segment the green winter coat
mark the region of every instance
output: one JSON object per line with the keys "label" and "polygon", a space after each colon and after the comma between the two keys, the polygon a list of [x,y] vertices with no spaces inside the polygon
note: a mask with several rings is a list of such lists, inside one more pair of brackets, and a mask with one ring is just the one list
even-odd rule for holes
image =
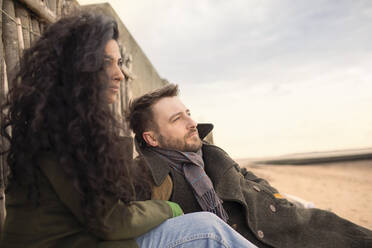
{"label": "green winter coat", "polygon": [[[206,173],[210,178],[219,197],[224,201],[223,205],[230,218],[228,223],[246,238],[259,247],[292,248],[298,247],[305,248],[367,248],[372,247],[372,231],[362,227],[342,218],[331,212],[318,209],[311,209],[299,208],[281,197],[277,190],[270,186],[267,181],[256,177],[253,173],[240,168],[237,163],[230,158],[226,152],[214,145],[203,143],[202,150]],[[172,168],[169,161],[141,146],[137,142],[137,149],[140,155],[137,163],[143,163],[150,168],[155,184],[152,198],[157,199],[168,200],[178,203],[186,213],[201,211],[190,186],[181,174]],[[205,137],[212,127],[199,124],[198,128],[201,138]]]}
{"label": "green winter coat", "polygon": [[3,248],[42,248],[46,247],[77,248],[127,248],[138,247],[134,239],[147,232],[173,216],[172,210],[166,202],[158,200],[133,202],[128,206],[124,205],[120,200],[111,199],[111,205],[105,209],[106,215],[104,221],[110,231],[91,230],[85,225],[80,204],[80,197],[67,176],[57,162],[57,158],[52,154],[43,154],[39,160],[38,181],[40,192],[40,206],[34,207],[27,198],[27,190],[13,186],[6,198],[7,215],[0,245]]}

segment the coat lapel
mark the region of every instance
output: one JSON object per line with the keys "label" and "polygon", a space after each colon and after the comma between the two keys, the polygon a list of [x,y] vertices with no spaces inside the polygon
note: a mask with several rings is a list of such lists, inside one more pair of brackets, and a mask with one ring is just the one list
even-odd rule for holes
{"label": "coat lapel", "polygon": [[219,196],[223,200],[231,200],[239,202],[244,202],[244,197],[242,193],[240,181],[242,179],[242,175],[238,172],[235,166],[236,162],[231,159],[228,155],[219,148],[213,145],[205,143],[203,145],[203,157],[205,164],[205,169],[207,174],[210,178],[213,183],[215,190]]}

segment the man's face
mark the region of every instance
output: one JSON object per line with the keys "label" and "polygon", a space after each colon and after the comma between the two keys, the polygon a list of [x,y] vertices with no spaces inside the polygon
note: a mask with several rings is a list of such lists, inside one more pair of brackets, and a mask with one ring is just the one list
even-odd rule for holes
{"label": "man's face", "polygon": [[191,118],[189,109],[187,109],[178,97],[164,97],[152,106],[153,120],[157,126],[157,130],[154,131],[154,136],[156,139],[158,147],[166,149],[188,152],[195,152],[201,148],[202,144],[196,127],[197,123]]}
{"label": "man's face", "polygon": [[120,87],[120,83],[124,78],[121,68],[122,64],[122,60],[119,47],[115,40],[111,40],[107,42],[107,43],[104,49],[104,71],[108,79],[108,84],[105,90],[105,96],[109,105],[117,101],[117,97],[119,93]]}

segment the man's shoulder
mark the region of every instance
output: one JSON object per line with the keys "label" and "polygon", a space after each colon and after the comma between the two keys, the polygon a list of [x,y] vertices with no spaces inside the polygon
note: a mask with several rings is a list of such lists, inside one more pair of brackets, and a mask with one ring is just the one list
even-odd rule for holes
{"label": "man's shoulder", "polygon": [[226,151],[219,147],[213,144],[208,143],[208,142],[203,141],[202,152],[203,150],[203,157],[206,156],[222,156],[228,158],[232,160],[231,158]]}
{"label": "man's shoulder", "polygon": [[203,155],[203,159],[207,168],[210,164],[211,166],[212,164],[215,169],[217,168],[221,169],[223,168],[227,169],[232,167],[233,166],[235,167],[237,163],[228,155],[228,153],[221,148],[215,145],[204,142],[203,143],[202,149]]}

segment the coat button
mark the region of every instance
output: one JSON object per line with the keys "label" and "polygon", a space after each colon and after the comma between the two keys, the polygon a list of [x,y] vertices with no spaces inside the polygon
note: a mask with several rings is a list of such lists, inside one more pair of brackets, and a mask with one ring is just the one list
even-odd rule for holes
{"label": "coat button", "polygon": [[275,213],[276,211],[276,207],[275,206],[271,204],[270,206],[269,206],[271,211]]}
{"label": "coat button", "polygon": [[264,234],[262,230],[258,230],[258,232],[257,233],[259,238],[262,239],[264,238]]}
{"label": "coat button", "polygon": [[261,190],[257,185],[253,185],[254,190],[256,190],[258,192],[262,191]]}
{"label": "coat button", "polygon": [[238,227],[237,224],[232,224],[231,227],[235,230],[237,230]]}

